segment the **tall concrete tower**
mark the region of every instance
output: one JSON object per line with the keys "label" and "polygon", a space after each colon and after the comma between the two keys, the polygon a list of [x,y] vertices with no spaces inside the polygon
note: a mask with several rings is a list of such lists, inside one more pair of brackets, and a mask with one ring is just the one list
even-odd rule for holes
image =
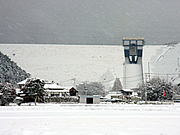
{"label": "tall concrete tower", "polygon": [[143,82],[143,75],[142,58],[144,42],[144,38],[123,38],[123,44],[124,50],[125,62],[123,64],[123,88],[128,89],[137,88],[138,84],[142,84]]}

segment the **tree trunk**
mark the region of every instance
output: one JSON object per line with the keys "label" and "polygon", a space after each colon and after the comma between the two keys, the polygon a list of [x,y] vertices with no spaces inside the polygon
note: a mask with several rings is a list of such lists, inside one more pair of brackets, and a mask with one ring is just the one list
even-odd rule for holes
{"label": "tree trunk", "polygon": [[36,97],[35,100],[35,106],[38,98],[39,97]]}

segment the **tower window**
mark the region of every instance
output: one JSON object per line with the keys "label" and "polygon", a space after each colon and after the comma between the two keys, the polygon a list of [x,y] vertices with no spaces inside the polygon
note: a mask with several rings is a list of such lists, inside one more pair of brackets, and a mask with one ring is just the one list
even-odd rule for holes
{"label": "tower window", "polygon": [[137,56],[137,46],[135,44],[131,44],[133,45],[130,45],[129,50],[129,55],[131,56],[135,55],[133,56]]}

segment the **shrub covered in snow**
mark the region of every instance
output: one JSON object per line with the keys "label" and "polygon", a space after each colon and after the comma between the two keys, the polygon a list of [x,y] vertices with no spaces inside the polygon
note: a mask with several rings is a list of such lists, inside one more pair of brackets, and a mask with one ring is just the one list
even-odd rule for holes
{"label": "shrub covered in snow", "polygon": [[158,77],[157,78],[153,78],[148,82],[146,82],[146,84],[140,86],[142,99],[145,100],[145,90],[147,93],[147,101],[157,101],[168,100],[172,100],[172,99],[174,92],[173,86],[172,83],[168,82],[165,81],[165,80]]}
{"label": "shrub covered in snow", "polygon": [[2,106],[9,105],[10,102],[13,102],[16,97],[16,93],[15,88],[11,85],[13,84],[7,83],[1,83],[0,86],[0,105]]}

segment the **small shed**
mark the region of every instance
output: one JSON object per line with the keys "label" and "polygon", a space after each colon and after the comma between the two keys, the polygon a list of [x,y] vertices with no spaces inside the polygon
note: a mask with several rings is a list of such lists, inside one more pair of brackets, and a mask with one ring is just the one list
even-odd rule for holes
{"label": "small shed", "polygon": [[176,102],[180,102],[180,95],[174,95],[173,97],[173,101]]}
{"label": "small shed", "polygon": [[76,92],[77,93],[79,92],[73,87],[69,89],[70,96],[76,96]]}
{"label": "small shed", "polygon": [[91,95],[93,96],[86,95],[83,95],[79,96],[79,103],[92,104],[99,104],[100,102],[100,97],[102,96],[98,95]]}

